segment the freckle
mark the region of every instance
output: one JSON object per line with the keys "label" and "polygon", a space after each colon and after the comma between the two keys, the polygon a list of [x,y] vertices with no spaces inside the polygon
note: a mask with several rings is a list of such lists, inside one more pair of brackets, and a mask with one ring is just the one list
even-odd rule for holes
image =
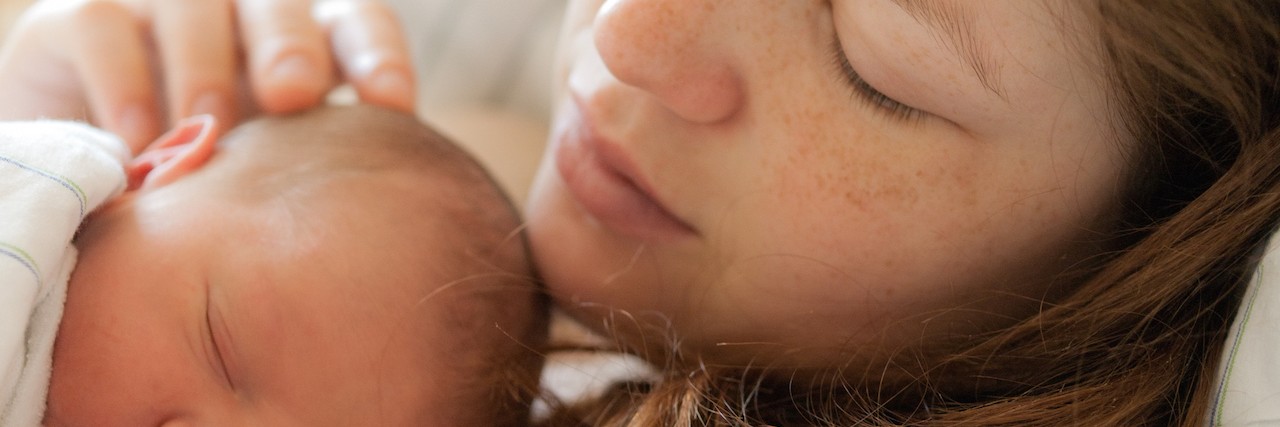
{"label": "freckle", "polygon": [[975,191],[966,191],[963,196],[962,201],[963,205],[967,207],[972,207],[978,205],[977,195]]}
{"label": "freckle", "polygon": [[[923,54],[918,50],[911,50],[909,58],[911,63],[919,65],[920,64],[926,64],[925,59]],[[901,44],[901,41],[898,42]]]}
{"label": "freckle", "polygon": [[844,196],[845,201],[852,207],[859,210],[865,210],[865,204],[863,198],[859,197],[852,191],[845,191]]}
{"label": "freckle", "polygon": [[814,144],[807,140],[795,141],[798,143],[795,150],[796,155],[799,159],[806,160],[813,156]]}
{"label": "freckle", "polygon": [[962,171],[958,170],[952,170],[950,176],[952,183],[959,187],[967,187],[971,181],[971,177]]}

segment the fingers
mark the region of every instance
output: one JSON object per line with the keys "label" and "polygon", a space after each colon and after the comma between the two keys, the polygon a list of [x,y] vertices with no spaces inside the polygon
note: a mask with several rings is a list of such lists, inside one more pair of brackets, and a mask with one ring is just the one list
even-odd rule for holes
{"label": "fingers", "polygon": [[78,37],[71,45],[71,62],[82,83],[89,106],[99,126],[118,135],[127,142],[135,154],[161,132],[162,124],[155,98],[155,89],[151,75],[145,34],[133,12],[128,7],[112,2],[88,2],[71,16],[72,25],[82,30],[73,33]]}
{"label": "fingers", "polygon": [[333,84],[332,62],[326,37],[311,15],[311,2],[307,0],[246,0],[237,3],[240,26],[248,60],[249,74],[254,96],[265,112],[274,113],[297,111],[318,104]]}
{"label": "fingers", "polygon": [[[36,4],[21,33],[9,38],[0,59],[0,117],[17,116],[39,110],[41,116],[91,118],[95,124],[123,137],[136,153],[163,131],[165,123],[198,114],[210,114],[229,125],[258,112],[277,113],[296,111],[320,104],[335,82],[335,63],[364,101],[412,112],[415,94],[407,45],[393,13],[378,0],[337,0],[327,4],[341,6],[313,16],[311,0],[51,0]],[[257,105],[246,105],[245,90],[250,90]]]}
{"label": "fingers", "polygon": [[315,17],[329,32],[334,55],[345,80],[354,86],[361,99],[365,102],[413,113],[416,96],[411,60],[401,26],[393,11],[380,2],[355,0],[328,0],[317,5]]}
{"label": "fingers", "polygon": [[233,5],[227,0],[203,1],[162,1],[154,2],[153,29],[162,67],[165,72],[165,82],[170,122],[200,114],[211,114],[221,123],[237,123],[236,98],[238,60],[236,54]]}

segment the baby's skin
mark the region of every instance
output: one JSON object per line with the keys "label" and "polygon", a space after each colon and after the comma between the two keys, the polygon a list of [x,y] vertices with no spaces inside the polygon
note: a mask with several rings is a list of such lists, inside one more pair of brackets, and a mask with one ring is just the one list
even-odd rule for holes
{"label": "baby's skin", "polygon": [[517,216],[502,193],[467,155],[407,115],[366,107],[318,110],[304,115],[251,121],[220,138],[214,118],[187,120],[155,143],[128,167],[131,189],[88,219],[76,241],[81,255],[68,289],[65,315],[56,341],[46,426],[100,426],[179,425],[356,426],[506,425],[523,423],[541,361],[537,351],[545,330],[545,304],[534,287]]}

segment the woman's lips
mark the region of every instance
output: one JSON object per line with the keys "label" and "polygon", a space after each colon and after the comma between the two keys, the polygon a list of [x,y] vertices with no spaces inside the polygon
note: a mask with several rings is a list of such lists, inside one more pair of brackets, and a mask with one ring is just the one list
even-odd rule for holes
{"label": "woman's lips", "polygon": [[663,242],[698,235],[693,228],[676,217],[659,202],[636,172],[629,158],[619,148],[598,136],[587,119],[580,114],[573,114],[567,127],[561,130],[555,150],[556,167],[570,194],[590,215],[604,226],[620,235],[648,242]]}

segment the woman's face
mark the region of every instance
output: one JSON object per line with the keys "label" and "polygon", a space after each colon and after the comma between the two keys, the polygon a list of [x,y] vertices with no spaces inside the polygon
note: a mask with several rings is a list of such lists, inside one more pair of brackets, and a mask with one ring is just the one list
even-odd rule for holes
{"label": "woman's face", "polygon": [[654,328],[678,339],[682,350],[717,362],[791,366],[830,365],[854,350],[889,349],[988,328],[1027,314],[1058,289],[1049,283],[1099,251],[1115,213],[1125,167],[1125,148],[1113,138],[1099,70],[1084,60],[1091,48],[1078,42],[1089,27],[1062,7],[1024,1],[798,0],[572,0],[559,59],[561,86],[554,131],[528,207],[529,230],[538,264],[561,305],[589,324],[609,328],[632,345],[654,351],[669,342],[636,336],[638,329]]}

